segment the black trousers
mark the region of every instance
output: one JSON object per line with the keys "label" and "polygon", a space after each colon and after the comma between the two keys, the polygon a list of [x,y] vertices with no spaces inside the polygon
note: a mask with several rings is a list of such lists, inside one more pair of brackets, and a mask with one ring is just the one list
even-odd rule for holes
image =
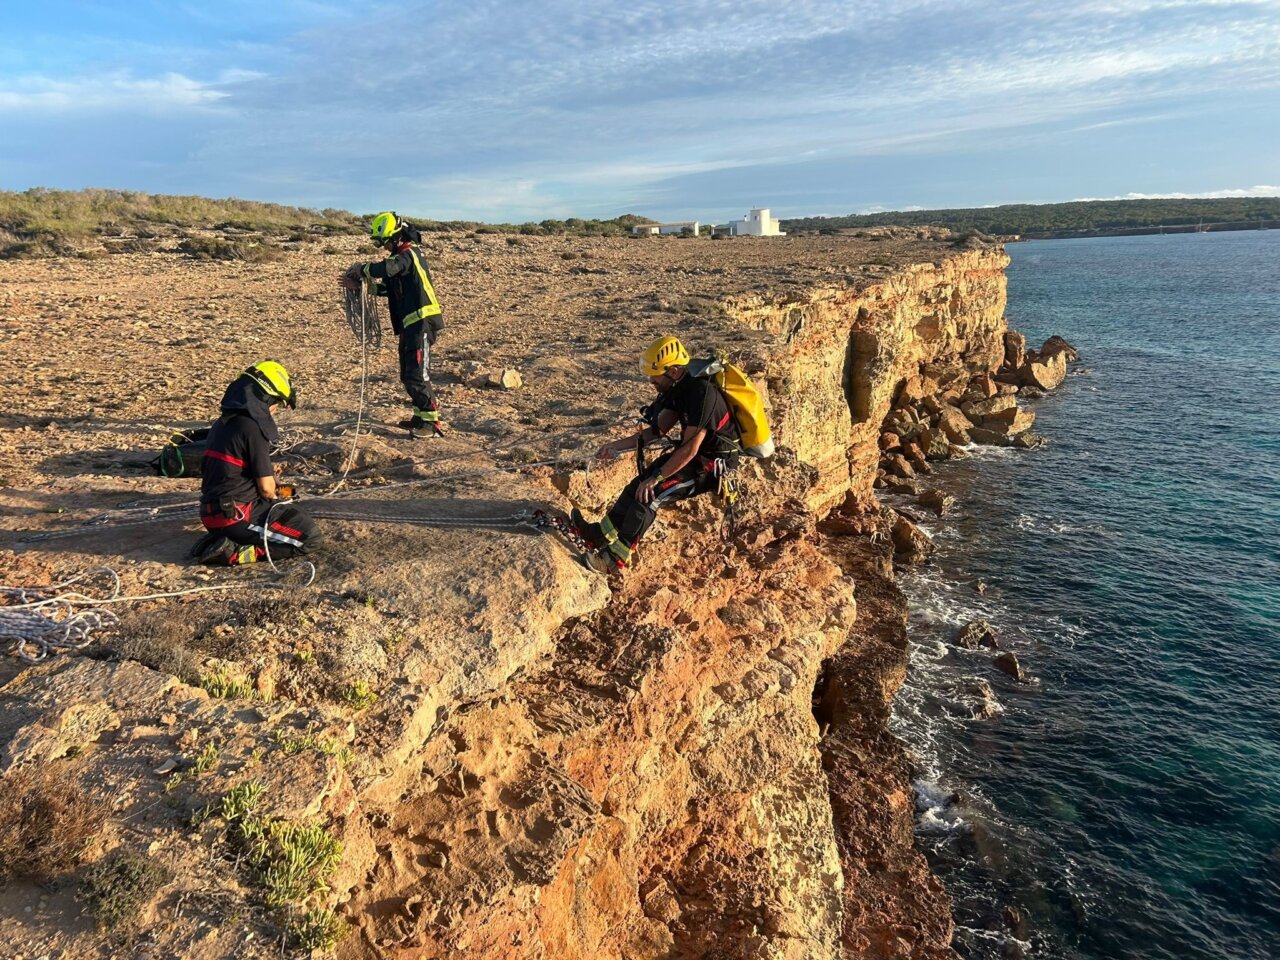
{"label": "black trousers", "polygon": [[629,483],[601,524],[609,549],[620,562],[630,562],[633,548],[653,523],[659,508],[670,503],[716,490],[719,480],[704,458],[697,457],[675,474],[667,477],[655,488],[653,500],[647,504],[641,504],[635,495],[642,481],[659,473],[673,454],[667,452],[647,468],[643,477],[638,476]]}
{"label": "black trousers", "polygon": [[202,503],[202,524],[211,532],[221,534],[235,543],[247,546],[257,546],[261,555],[264,536],[264,529],[273,559],[286,559],[301,553],[307,553],[319,542],[320,536],[314,520],[293,504],[276,505],[276,501],[258,500],[252,504],[235,504],[234,516],[228,517],[218,505]]}
{"label": "black trousers", "polygon": [[430,350],[436,338],[429,328],[429,320],[420,320],[404,330],[399,336],[399,356],[400,378],[412,401],[415,415],[423,419],[436,419],[424,416],[429,412],[434,413],[438,408],[429,377]]}

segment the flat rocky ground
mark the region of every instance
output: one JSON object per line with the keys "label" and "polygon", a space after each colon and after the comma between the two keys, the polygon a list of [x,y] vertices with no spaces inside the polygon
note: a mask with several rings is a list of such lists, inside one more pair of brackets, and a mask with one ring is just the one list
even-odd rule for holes
{"label": "flat rocky ground", "polygon": [[[189,492],[190,482],[164,480],[134,465],[153,456],[173,428],[207,424],[226,384],[246,365],[269,356],[286,364],[299,386],[303,407],[280,418],[291,437],[348,443],[358,407],[361,353],[344,321],[335,276],[349,264],[373,254],[355,239],[314,244],[269,264],[195,261],[178,254],[123,254],[96,260],[68,259],[0,262],[0,373],[7,390],[0,421],[0,529],[32,529],[50,523],[48,511],[98,509],[145,494]],[[526,461],[582,455],[615,429],[629,426],[650,389],[636,371],[637,353],[654,337],[676,331],[694,350],[718,348],[740,355],[767,348],[760,335],[728,320],[723,301],[801,299],[813,287],[858,289],[904,263],[939,258],[944,245],[928,240],[827,238],[644,240],[439,235],[424,244],[445,308],[447,328],[437,345],[432,368],[451,438],[412,444],[390,425],[407,413],[390,333],[381,351],[371,354],[367,419],[374,436],[366,466],[515,446]],[[524,378],[519,390],[492,390],[477,383],[476,367],[483,373],[514,367]]]}

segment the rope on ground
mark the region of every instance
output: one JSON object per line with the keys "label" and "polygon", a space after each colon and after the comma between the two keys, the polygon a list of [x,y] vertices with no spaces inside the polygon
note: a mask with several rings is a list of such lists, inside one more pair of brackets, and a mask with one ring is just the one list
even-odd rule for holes
{"label": "rope on ground", "polygon": [[[39,663],[55,652],[80,652],[93,642],[95,632],[118,626],[120,618],[104,607],[113,604],[170,598],[206,592],[223,591],[268,585],[258,581],[211,585],[122,597],[120,577],[111,567],[88,571],[49,586],[0,586],[0,597],[11,598],[14,602],[0,606],[0,642],[5,644],[9,651],[28,663]],[[87,584],[95,580],[109,580],[109,585],[100,590],[105,596],[90,596],[79,590],[68,589],[78,584]]]}
{"label": "rope on ground", "polygon": [[322,507],[311,512],[313,516],[322,519],[350,520],[373,523],[394,523],[440,527],[509,529],[533,525],[533,512],[524,512],[495,517],[464,517],[433,514],[393,515],[334,509]]}

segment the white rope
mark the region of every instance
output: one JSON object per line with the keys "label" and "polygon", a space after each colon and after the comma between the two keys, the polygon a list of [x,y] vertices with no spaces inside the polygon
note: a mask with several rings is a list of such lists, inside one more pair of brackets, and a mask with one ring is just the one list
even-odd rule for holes
{"label": "white rope", "polygon": [[[369,326],[366,315],[366,310],[372,311],[372,318],[375,328],[379,330],[378,339],[380,345],[380,328],[375,307],[372,302],[367,278],[361,280],[360,312],[361,376],[357,418],[352,443],[339,478],[328,492],[332,495],[343,486],[354,463],[358,447],[365,408],[369,368],[369,345],[370,341]],[[351,311],[349,296],[347,306],[349,320]]]}
{"label": "white rope", "polygon": [[[82,651],[93,642],[94,632],[119,626],[119,618],[113,612],[101,608],[107,605],[169,598],[205,592],[224,591],[270,584],[244,582],[194,587],[185,589],[129,596],[120,596],[121,584],[118,573],[110,568],[101,568],[46,586],[0,586],[0,596],[16,598],[17,602],[0,606],[0,641],[8,646],[9,651],[29,663],[39,663],[53,653]],[[110,577],[110,586],[105,596],[94,597],[67,588],[95,577]]]}

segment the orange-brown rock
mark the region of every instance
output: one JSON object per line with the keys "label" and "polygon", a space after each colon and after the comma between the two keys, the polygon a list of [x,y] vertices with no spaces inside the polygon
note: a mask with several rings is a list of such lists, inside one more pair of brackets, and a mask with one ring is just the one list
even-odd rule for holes
{"label": "orange-brown rock", "polygon": [[1067,361],[1065,352],[1057,352],[1041,359],[1029,360],[1018,370],[1021,383],[1042,390],[1052,390],[1061,384],[1066,375]]}

